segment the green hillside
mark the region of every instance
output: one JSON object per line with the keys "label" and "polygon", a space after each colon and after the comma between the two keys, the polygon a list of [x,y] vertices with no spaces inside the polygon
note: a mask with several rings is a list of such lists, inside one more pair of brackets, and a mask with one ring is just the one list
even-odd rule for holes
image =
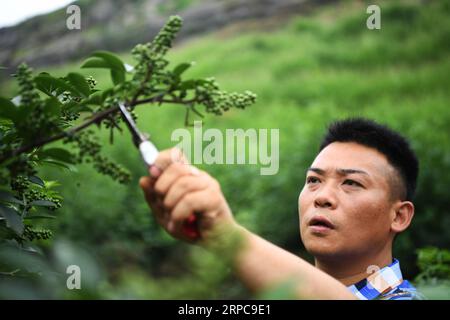
{"label": "green hillside", "polygon": [[[395,241],[395,254],[402,262],[406,278],[413,280],[418,274],[416,249],[429,246],[450,248],[450,234],[446,229],[450,224],[450,200],[448,189],[450,180],[450,113],[449,108],[450,88],[450,5],[444,1],[432,1],[424,6],[412,1],[398,3],[382,2],[382,29],[371,31],[366,28],[365,5],[350,2],[323,8],[306,17],[299,16],[280,28],[256,30],[241,24],[239,32],[218,32],[185,43],[175,48],[169,56],[174,65],[184,61],[197,61],[196,65],[187,72],[192,77],[215,76],[224,89],[230,91],[251,90],[259,96],[257,104],[244,111],[233,110],[221,117],[206,116],[203,128],[263,128],[280,130],[280,169],[276,176],[260,176],[258,166],[242,165],[200,165],[218,179],[237,219],[247,227],[280,246],[308,258],[301,244],[298,231],[297,199],[304,182],[305,170],[314,158],[321,135],[329,121],[350,116],[366,116],[387,124],[405,134],[411,141],[420,158],[421,168],[416,203],[416,214],[412,227]],[[105,275],[99,291],[92,294],[104,297],[166,298],[237,298],[249,296],[224,265],[202,250],[172,240],[155,225],[136,182],[146,171],[127,134],[117,138],[113,147],[108,144],[109,133],[105,131],[102,135],[107,153],[133,171],[133,181],[129,186],[123,186],[97,174],[87,165],[75,172],[43,168],[44,177],[61,181],[64,204],[56,219],[51,222],[56,239],[69,239],[85,248],[95,256]],[[184,110],[179,106],[161,105],[138,106],[139,126],[149,133],[159,148],[168,148],[174,144],[170,139],[172,131],[184,125]],[[108,72],[83,70],[84,74],[92,74],[101,85],[110,82]],[[79,63],[48,71],[54,75],[62,75],[77,68]],[[438,297],[449,297],[449,290],[444,288],[437,293]],[[1,90],[10,92],[15,89],[9,85]],[[123,59],[131,64],[130,56],[124,54]]]}

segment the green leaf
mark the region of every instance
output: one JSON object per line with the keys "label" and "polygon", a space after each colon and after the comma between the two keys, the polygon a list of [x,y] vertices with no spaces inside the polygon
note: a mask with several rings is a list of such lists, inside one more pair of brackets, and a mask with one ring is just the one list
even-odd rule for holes
{"label": "green leaf", "polygon": [[24,228],[23,222],[19,214],[14,210],[5,206],[1,205],[0,206],[0,216],[2,216],[5,218],[8,229],[9,228],[16,232],[18,235],[22,235]]}
{"label": "green leaf", "polygon": [[125,73],[126,71],[123,61],[116,55],[110,52],[106,51],[97,51],[92,54],[92,56],[100,58],[107,62],[108,64],[112,66],[112,68],[122,72]]}
{"label": "green leaf", "polygon": [[72,111],[77,112],[93,112],[93,109],[89,107],[84,104],[77,104],[77,106],[73,108],[72,107]]}
{"label": "green leaf", "polygon": [[83,104],[84,105],[80,104],[75,108],[73,109],[77,112],[93,112],[93,109]]}
{"label": "green leaf", "polygon": [[84,76],[80,74],[76,73],[69,73],[67,76],[68,81],[80,92],[83,94],[83,97],[88,97],[90,94],[90,88]]}
{"label": "green leaf", "polygon": [[56,219],[56,217],[55,216],[47,215],[31,215],[33,216],[28,216],[24,218],[24,220],[39,219]]}
{"label": "green leaf", "polygon": [[99,91],[92,94],[85,100],[83,102],[88,105],[102,105],[102,104],[104,100],[103,93],[102,91]]}
{"label": "green leaf", "polygon": [[89,58],[82,64],[81,68],[97,68],[101,69],[103,68],[107,69],[111,69],[112,67],[108,62],[103,59],[99,58]]}
{"label": "green leaf", "polygon": [[49,158],[60,161],[73,164],[74,163],[73,156],[70,152],[65,149],[59,148],[50,148],[39,152],[39,157],[44,159]]}
{"label": "green leaf", "polygon": [[3,97],[0,97],[0,118],[10,119],[14,122],[18,120],[18,109],[14,104],[12,101]]}
{"label": "green leaf", "polygon": [[115,86],[116,85],[117,85],[124,82],[125,80],[125,72],[123,72],[119,70],[112,69],[111,72],[111,78]]}
{"label": "green leaf", "polygon": [[16,198],[11,194],[8,192],[0,190],[0,201],[12,203],[19,204],[23,204],[23,201],[20,200]]}
{"label": "green leaf", "polygon": [[21,107],[17,109],[17,116],[16,123],[17,123],[26,119],[27,119],[33,110],[33,108],[30,108],[26,106],[21,106]]}
{"label": "green leaf", "polygon": [[195,80],[188,80],[181,82],[181,83],[179,87],[180,90],[184,90],[195,89],[196,87],[197,81]]}
{"label": "green leaf", "polygon": [[43,110],[45,114],[50,115],[59,116],[61,113],[61,109],[62,105],[59,101],[59,100],[54,97],[51,97],[45,101],[44,109]]}
{"label": "green leaf", "polygon": [[211,80],[203,79],[196,79],[198,80],[193,80],[195,81],[197,85],[201,85],[210,84],[211,82]]}
{"label": "green leaf", "polygon": [[40,161],[43,164],[41,165],[46,165],[59,168],[61,169],[61,168],[69,170],[71,172],[78,172],[78,170],[76,166],[69,164],[57,161],[51,160],[44,160]]}
{"label": "green leaf", "polygon": [[182,63],[180,64],[174,68],[173,73],[175,76],[179,76],[181,75],[194,64],[191,63]]}
{"label": "green leaf", "polygon": [[35,184],[40,186],[45,187],[45,183],[42,179],[37,176],[31,176],[27,179],[29,179],[29,181]]}
{"label": "green leaf", "polygon": [[53,202],[46,200],[35,200],[30,203],[31,206],[37,206],[50,207],[54,207],[56,204]]}
{"label": "green leaf", "polygon": [[106,51],[98,51],[93,53],[91,58],[88,59],[83,63],[82,68],[106,68],[111,70],[111,78],[114,84],[116,85],[124,82],[126,78],[125,73],[126,75],[126,69],[124,64],[122,60],[116,55],[110,52]]}
{"label": "green leaf", "polygon": [[73,101],[71,101],[62,105],[62,109],[66,111],[77,112],[91,112],[93,111],[90,107],[86,106],[86,100],[84,100],[80,103]]}
{"label": "green leaf", "polygon": [[[48,181],[45,181],[45,187],[46,189],[50,189],[61,186],[61,184],[57,181],[53,180],[53,181],[46,180]],[[54,195],[51,196],[55,197]]]}
{"label": "green leaf", "polygon": [[104,90],[102,94],[102,99],[105,100],[105,99],[113,94],[114,94],[114,90],[111,88]]}
{"label": "green leaf", "polygon": [[41,91],[50,96],[57,96],[63,92],[68,91],[76,96],[82,96],[82,93],[61,79],[55,78],[49,75],[44,74],[40,74],[34,78],[35,83],[37,88]]}

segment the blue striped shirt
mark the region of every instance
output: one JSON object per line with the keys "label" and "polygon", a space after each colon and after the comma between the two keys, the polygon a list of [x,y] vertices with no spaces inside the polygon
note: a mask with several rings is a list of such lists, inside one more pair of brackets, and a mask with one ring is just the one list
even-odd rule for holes
{"label": "blue striped shirt", "polygon": [[389,265],[373,273],[368,277],[352,285],[348,286],[348,289],[358,298],[362,300],[372,300],[376,299],[381,300],[410,300],[423,299],[423,297],[410,282],[404,280],[401,271],[399,261],[395,258],[394,261]]}

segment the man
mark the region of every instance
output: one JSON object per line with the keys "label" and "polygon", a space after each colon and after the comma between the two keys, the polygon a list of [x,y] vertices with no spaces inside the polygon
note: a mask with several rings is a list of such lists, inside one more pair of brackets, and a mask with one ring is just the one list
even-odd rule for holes
{"label": "man", "polygon": [[[201,241],[195,241],[218,254],[233,244],[232,262],[237,275],[249,289],[258,292],[286,282],[292,285],[296,297],[307,299],[416,299],[420,296],[410,283],[402,278],[399,262],[392,255],[392,245],[395,237],[409,226],[414,214],[413,198],[418,172],[418,161],[405,138],[388,128],[369,120],[357,118],[337,122],[331,125],[321,144],[319,152],[306,174],[306,181],[299,197],[299,209],[301,238],[306,248],[315,257],[315,266],[251,233],[236,222],[216,180],[183,161],[174,161],[174,149],[161,152],[155,164],[149,169],[150,177],[141,178],[140,185],[159,224],[175,237],[188,242],[192,241],[184,231],[184,223],[192,214],[196,213]],[[239,239],[239,245],[226,239]]]}

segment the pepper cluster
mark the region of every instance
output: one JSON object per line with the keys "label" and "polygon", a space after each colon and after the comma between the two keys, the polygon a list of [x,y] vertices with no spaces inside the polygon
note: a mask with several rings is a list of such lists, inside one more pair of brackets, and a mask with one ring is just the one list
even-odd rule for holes
{"label": "pepper cluster", "polygon": [[50,229],[35,229],[29,225],[25,225],[23,233],[21,237],[21,241],[26,240],[30,241],[37,240],[46,240],[52,237],[53,235]]}
{"label": "pepper cluster", "polygon": [[97,138],[92,130],[86,130],[65,139],[64,143],[74,143],[77,145],[78,153],[75,157],[76,162],[81,163],[93,163],[94,168],[100,173],[110,176],[114,180],[123,184],[127,183],[131,180],[131,176],[130,172],[120,165],[101,155],[101,144],[99,143]]}
{"label": "pepper cluster", "polygon": [[256,95],[248,90],[243,93],[229,92],[219,90],[219,86],[214,78],[209,78],[200,83],[196,88],[196,96],[198,100],[198,103],[205,105],[205,111],[216,115],[220,115],[232,108],[236,108],[243,109],[255,103],[256,101]]}

